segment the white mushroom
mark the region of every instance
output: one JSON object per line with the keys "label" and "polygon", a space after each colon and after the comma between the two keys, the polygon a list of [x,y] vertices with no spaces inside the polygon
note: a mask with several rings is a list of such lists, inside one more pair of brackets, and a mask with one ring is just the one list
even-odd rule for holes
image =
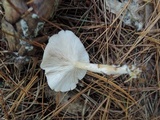
{"label": "white mushroom", "polygon": [[120,67],[114,65],[110,65],[96,64],[89,63],[89,57],[87,52],[80,40],[74,33],[68,30],[65,31],[63,30],[56,34],[51,37],[50,36],[49,42],[46,47],[44,51],[43,60],[42,58],[41,68],[46,71],[45,72],[45,76],[46,74],[48,84],[50,88],[56,91],[60,91],[65,92],[71,90],[73,90],[78,82],[78,80],[81,80],[85,75],[87,71],[88,70],[93,72],[102,73],[109,75],[114,74],[128,74],[135,78],[138,73],[140,72],[139,69],[136,69],[136,72],[132,70],[134,66],[130,69],[127,65]]}

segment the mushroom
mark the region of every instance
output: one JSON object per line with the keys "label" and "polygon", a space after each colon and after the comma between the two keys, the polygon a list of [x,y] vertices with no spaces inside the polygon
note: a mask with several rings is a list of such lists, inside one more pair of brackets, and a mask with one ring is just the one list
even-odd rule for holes
{"label": "mushroom", "polygon": [[87,71],[87,70],[98,73],[110,75],[113,74],[120,74],[118,75],[124,74],[128,74],[134,78],[136,78],[137,74],[141,71],[139,69],[134,66],[130,67],[126,65],[124,65],[121,67],[113,65],[94,64],[89,62],[89,56],[85,48],[78,37],[72,32],[68,30],[64,31],[65,30],[61,30],[58,34],[56,34],[49,38],[49,41],[45,48],[43,57],[42,62],[40,66],[44,71],[45,69],[45,76],[46,74],[48,84],[51,89],[57,91],[65,92],[73,89],[76,88],[76,84],[77,84],[79,79],[80,81],[85,75]]}

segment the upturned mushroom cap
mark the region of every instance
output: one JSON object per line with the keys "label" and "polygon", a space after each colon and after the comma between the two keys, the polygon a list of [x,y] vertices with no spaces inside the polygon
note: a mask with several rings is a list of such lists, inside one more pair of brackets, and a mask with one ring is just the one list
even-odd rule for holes
{"label": "upturned mushroom cap", "polygon": [[82,62],[89,63],[89,57],[87,52],[80,40],[74,33],[68,30],[64,31],[64,29],[57,34],[53,35],[54,36],[50,37],[49,42],[46,47],[44,51],[43,59],[42,60],[41,67],[44,71],[45,69],[45,74],[47,78],[47,81],[49,86],[52,90],[65,92],[71,90],[73,90],[78,82],[78,80],[81,80],[85,75],[87,71],[88,70],[83,70],[75,67],[74,65],[76,61]]}

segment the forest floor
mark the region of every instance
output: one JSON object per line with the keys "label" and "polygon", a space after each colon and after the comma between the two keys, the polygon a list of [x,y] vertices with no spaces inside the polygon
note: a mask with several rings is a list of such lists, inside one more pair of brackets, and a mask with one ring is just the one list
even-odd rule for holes
{"label": "forest floor", "polygon": [[[40,34],[40,36],[50,36],[57,33],[61,29],[73,31],[80,39],[84,45],[89,55],[91,63],[98,63],[120,65],[128,64],[129,65],[135,65],[142,70],[141,74],[135,79],[130,79],[130,76],[126,75],[105,75],[88,72],[86,76],[79,82],[76,89],[72,91],[64,93],[51,91],[48,86],[45,78],[44,71],[39,67],[42,59],[44,47],[48,42],[38,44],[43,47],[38,47],[35,55],[30,57],[32,58],[22,71],[19,71],[9,59],[10,58],[10,54],[3,52],[9,49],[7,43],[2,37],[2,33],[0,33],[0,102],[1,106],[0,111],[0,119],[30,120],[34,119],[35,120],[59,120],[63,119],[70,120],[116,120],[160,120],[160,40],[160,8],[160,2],[151,0],[152,1],[144,1],[142,5],[144,10],[148,4],[152,6],[151,12],[149,15],[145,12],[145,16],[149,16],[149,19],[142,20],[143,26],[142,30],[137,30],[133,25],[125,25],[120,16],[113,14],[112,11],[106,9],[103,0],[63,0],[58,9],[54,17],[47,22],[46,23],[43,30]],[[123,9],[122,13],[127,9]]]}

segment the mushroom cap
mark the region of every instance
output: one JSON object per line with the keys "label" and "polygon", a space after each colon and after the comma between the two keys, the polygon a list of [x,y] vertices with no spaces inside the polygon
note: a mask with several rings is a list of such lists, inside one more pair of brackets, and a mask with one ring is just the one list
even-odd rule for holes
{"label": "mushroom cap", "polygon": [[57,91],[65,92],[71,90],[73,90],[78,82],[78,80],[81,80],[85,75],[87,71],[88,70],[83,70],[75,67],[75,62],[82,62],[89,63],[89,57],[87,52],[80,40],[72,31],[66,30],[67,31],[62,30],[57,34],[56,34],[51,37],[50,38],[48,43],[44,51],[42,62],[40,66],[44,71],[45,69],[45,76],[46,74],[48,84],[51,89]]}

